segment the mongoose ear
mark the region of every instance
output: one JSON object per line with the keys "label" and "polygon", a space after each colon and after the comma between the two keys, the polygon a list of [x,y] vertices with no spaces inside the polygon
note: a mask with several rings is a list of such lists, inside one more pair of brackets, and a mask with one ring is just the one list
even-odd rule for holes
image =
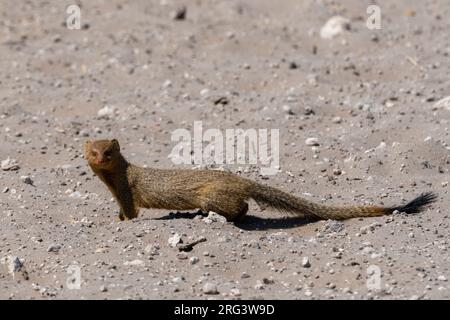
{"label": "mongoose ear", "polygon": [[87,140],[86,142],[85,140],[84,149],[84,153],[86,159],[87,157],[92,145],[92,141],[91,140]]}
{"label": "mongoose ear", "polygon": [[117,139],[112,139],[111,142],[114,147],[119,151],[120,151],[120,147],[119,143]]}

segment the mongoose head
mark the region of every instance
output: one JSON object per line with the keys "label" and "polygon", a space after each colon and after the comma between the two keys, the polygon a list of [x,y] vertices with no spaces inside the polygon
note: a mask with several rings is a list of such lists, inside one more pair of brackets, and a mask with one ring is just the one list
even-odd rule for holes
{"label": "mongoose head", "polygon": [[101,140],[91,141],[89,140],[85,142],[85,147],[84,149],[85,157],[88,161],[89,165],[96,168],[106,170],[113,170],[119,163],[117,162],[123,160],[120,153],[120,149],[119,142],[115,139],[110,140]]}

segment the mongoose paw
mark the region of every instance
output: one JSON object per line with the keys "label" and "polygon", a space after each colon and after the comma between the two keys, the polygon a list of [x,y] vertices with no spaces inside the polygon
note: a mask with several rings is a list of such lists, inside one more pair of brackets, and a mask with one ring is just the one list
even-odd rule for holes
{"label": "mongoose paw", "polygon": [[117,219],[118,219],[119,222],[122,221],[126,220],[125,219],[124,215],[120,214],[119,214]]}

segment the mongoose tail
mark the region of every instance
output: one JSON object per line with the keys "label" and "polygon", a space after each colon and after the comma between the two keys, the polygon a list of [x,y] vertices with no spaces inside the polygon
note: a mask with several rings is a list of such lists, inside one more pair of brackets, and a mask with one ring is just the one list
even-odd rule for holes
{"label": "mongoose tail", "polygon": [[370,217],[388,215],[392,213],[396,210],[407,213],[416,213],[420,212],[429,204],[433,202],[437,199],[437,195],[431,192],[422,194],[403,206],[388,207],[366,206],[335,207],[318,204],[299,197],[293,196],[275,188],[261,185],[257,185],[250,196],[258,203],[263,203],[280,211],[290,213],[298,216],[322,219],[328,219],[339,220],[360,217]]}

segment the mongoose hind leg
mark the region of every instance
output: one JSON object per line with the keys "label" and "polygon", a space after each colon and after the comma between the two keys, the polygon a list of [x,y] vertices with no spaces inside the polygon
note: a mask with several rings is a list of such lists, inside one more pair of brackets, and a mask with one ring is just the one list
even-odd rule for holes
{"label": "mongoose hind leg", "polygon": [[248,204],[247,202],[243,202],[243,204],[239,212],[234,216],[233,216],[231,220],[226,219],[229,221],[238,222],[242,220],[247,213],[249,208]]}

